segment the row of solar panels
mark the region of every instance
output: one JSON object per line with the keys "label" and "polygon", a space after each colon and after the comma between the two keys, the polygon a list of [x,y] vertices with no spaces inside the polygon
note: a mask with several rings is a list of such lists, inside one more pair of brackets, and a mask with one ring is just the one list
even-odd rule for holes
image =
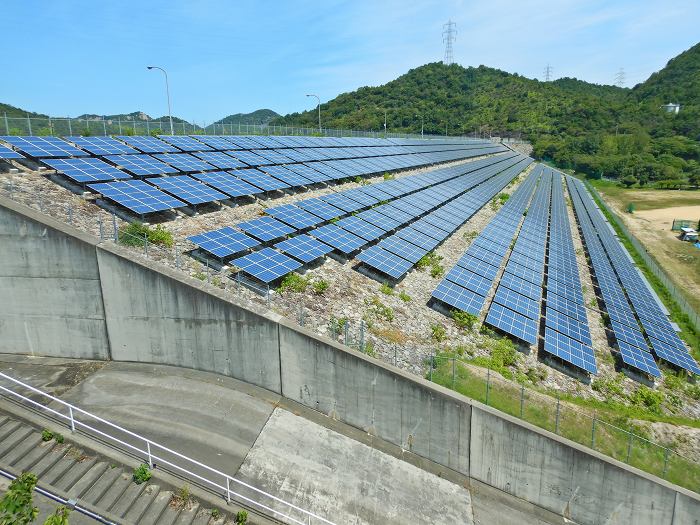
{"label": "row of solar panels", "polygon": [[619,350],[623,363],[654,376],[660,377],[660,371],[652,356],[652,351],[657,357],[693,373],[700,374],[700,367],[690,355],[687,347],[677,334],[652,292],[648,283],[631,261],[629,255],[614,234],[588,192],[580,181],[567,176],[567,181],[583,236],[584,242],[591,259],[592,266]]}
{"label": "row of solar panels", "polygon": [[[380,243],[360,253],[358,260],[391,277],[400,278],[424,255],[436,246],[453,231],[474,212],[462,208],[456,209],[445,203],[515,164],[522,166],[528,162],[512,155],[502,155],[492,159],[485,159],[463,166],[452,167],[402,179],[368,186],[267,210],[272,215],[237,224],[235,229],[229,227],[189,238],[203,250],[218,257],[225,257],[292,234],[296,235],[273,246],[304,263],[308,263],[334,250],[349,255],[384,237]],[[269,282],[287,273],[293,264],[282,265],[282,254],[267,247],[230,262],[248,274],[264,282]],[[374,251],[379,246],[386,258],[377,261]],[[343,216],[340,220],[308,230],[309,228]],[[473,205],[478,209],[486,201]],[[268,265],[265,254],[272,257]],[[461,214],[465,219],[454,219]],[[374,255],[365,258],[366,252]]]}
{"label": "row of solar panels", "polygon": [[253,152],[257,151],[264,152],[263,158],[276,157],[290,161],[320,160],[331,158],[352,158],[356,156],[373,156],[406,153],[417,153],[486,146],[493,143],[481,140],[468,140],[454,141],[446,140],[403,141],[399,139],[319,138],[305,137],[235,136],[171,136],[163,135],[158,137],[146,136],[87,137],[79,136],[60,137],[1,136],[0,139],[13,147],[0,146],[0,159],[23,158],[22,153],[35,158],[48,158],[154,153],[206,152],[222,151]]}

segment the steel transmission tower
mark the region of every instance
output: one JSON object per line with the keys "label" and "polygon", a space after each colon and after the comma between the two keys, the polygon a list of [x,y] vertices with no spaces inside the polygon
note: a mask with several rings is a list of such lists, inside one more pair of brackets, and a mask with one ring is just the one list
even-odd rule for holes
{"label": "steel transmission tower", "polygon": [[545,80],[546,82],[550,81],[551,77],[552,77],[553,69],[549,63],[548,63],[544,71]]}
{"label": "steel transmission tower", "polygon": [[621,67],[617,73],[615,77],[615,85],[619,87],[624,87],[626,78],[624,68]]}
{"label": "steel transmission tower", "polygon": [[443,41],[445,44],[445,51],[443,63],[446,65],[451,65],[453,62],[453,43],[456,39],[456,23],[450,20],[447,23],[443,25]]}

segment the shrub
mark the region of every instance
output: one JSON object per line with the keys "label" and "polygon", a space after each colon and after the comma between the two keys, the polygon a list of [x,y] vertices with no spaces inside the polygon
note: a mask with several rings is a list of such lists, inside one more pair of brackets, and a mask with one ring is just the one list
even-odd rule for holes
{"label": "shrub", "polygon": [[300,292],[304,292],[310,283],[309,279],[305,278],[300,275],[293,272],[284,277],[278,289],[279,292],[283,292],[288,291],[300,293]]}
{"label": "shrub", "polygon": [[624,397],[625,395],[622,385],[622,375],[618,375],[611,378],[598,377],[592,381],[591,386],[593,390],[599,392],[607,399],[609,399],[615,396]]}
{"label": "shrub", "polygon": [[387,172],[385,172],[383,176],[383,179],[386,180],[391,180],[395,178],[394,175]]}
{"label": "shrub", "polygon": [[48,516],[43,525],[69,525],[69,521],[68,518],[71,511],[70,509],[62,505],[59,505],[52,514]]}
{"label": "shrub", "polygon": [[54,436],[53,432],[47,429],[43,429],[42,432],[42,440],[46,442],[52,440]]}
{"label": "shrub", "polygon": [[211,510],[211,515],[214,520],[218,519],[221,515],[220,511],[217,509],[215,508]]}
{"label": "shrub", "polygon": [[502,338],[491,341],[491,357],[494,368],[498,369],[514,365],[517,360],[517,352],[513,343],[510,339]]}
{"label": "shrub", "polygon": [[394,291],[392,287],[387,283],[383,283],[380,287],[380,292],[386,295],[390,296],[394,295]]}
{"label": "shrub", "polygon": [[133,481],[137,484],[141,484],[150,480],[152,475],[148,464],[143,463],[138,467],[134,469],[133,474]]}
{"label": "shrub", "polygon": [[626,207],[626,211],[631,214],[633,214],[635,210],[635,204],[633,203],[628,203]]}
{"label": "shrub", "polygon": [[248,515],[247,511],[243,510],[237,512],[235,519],[235,523],[238,525],[243,525],[247,523]]}
{"label": "shrub", "polygon": [[657,414],[661,414],[661,406],[664,400],[664,394],[661,392],[653,390],[648,387],[641,385],[630,397],[630,399],[634,405],[645,408],[651,412]]}
{"label": "shrub", "polygon": [[370,307],[370,312],[367,312],[373,314],[377,317],[385,320],[389,322],[394,321],[394,312],[392,308],[388,306],[383,304],[377,297],[374,297],[370,300],[366,300],[365,304]]}
{"label": "shrub", "polygon": [[546,368],[533,367],[529,367],[525,375],[533,384],[537,384],[537,383],[545,380],[548,374]]}
{"label": "shrub", "polygon": [[322,279],[312,283],[312,289],[314,293],[318,295],[322,295],[329,287],[329,283]]}
{"label": "shrub", "polygon": [[436,278],[441,277],[444,273],[444,269],[441,265],[436,263],[431,266],[431,269],[430,273],[431,277]]}
{"label": "shrub", "polygon": [[446,330],[444,326],[438,323],[434,323],[430,325],[431,333],[431,337],[437,342],[443,342],[446,338]]}
{"label": "shrub", "polygon": [[63,444],[64,442],[64,437],[62,434],[58,433],[54,433],[54,437],[55,441],[59,444]]}
{"label": "shrub", "polygon": [[376,350],[374,346],[371,342],[367,342],[365,345],[364,352],[365,354],[370,356],[372,357],[376,357]]}
{"label": "shrub", "polygon": [[688,396],[695,400],[700,400],[700,385],[691,385],[687,387],[687,392]]}
{"label": "shrub", "polygon": [[174,243],[172,234],[167,230],[163,226],[159,225],[152,229],[139,222],[132,222],[125,226],[121,227],[118,233],[118,239],[121,244],[129,246],[142,247],[147,239],[150,244],[155,244],[164,246],[170,248]]}
{"label": "shrub", "polygon": [[411,298],[406,292],[402,291],[399,294],[399,298],[404,302],[410,302],[411,300]]}
{"label": "shrub", "polygon": [[33,492],[37,482],[37,476],[30,472],[24,472],[12,481],[7,491],[0,501],[0,524],[6,525],[15,524],[24,525],[32,522],[36,517],[38,513],[38,508],[33,506]]}
{"label": "shrub", "polygon": [[456,310],[452,310],[451,315],[456,325],[460,328],[473,329],[474,325],[478,321],[478,317],[474,314],[454,309]]}

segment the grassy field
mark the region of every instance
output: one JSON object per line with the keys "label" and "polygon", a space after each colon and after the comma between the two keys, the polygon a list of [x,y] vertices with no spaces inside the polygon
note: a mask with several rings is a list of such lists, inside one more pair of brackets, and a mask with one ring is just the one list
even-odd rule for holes
{"label": "grassy field", "polygon": [[623,428],[620,412],[616,409],[599,406],[594,410],[575,405],[569,400],[562,400],[549,395],[526,388],[514,382],[508,381],[495,374],[457,360],[437,359],[436,366],[429,375],[431,380],[471,398],[600,452],[696,492],[700,492],[700,464],[690,461]]}

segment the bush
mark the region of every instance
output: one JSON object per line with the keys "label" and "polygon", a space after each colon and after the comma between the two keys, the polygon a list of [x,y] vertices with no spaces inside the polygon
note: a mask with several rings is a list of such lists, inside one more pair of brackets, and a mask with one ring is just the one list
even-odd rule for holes
{"label": "bush", "polygon": [[133,476],[133,481],[137,484],[141,484],[150,480],[152,475],[148,464],[143,463],[138,467],[134,469]]}
{"label": "bush", "polygon": [[322,279],[321,280],[313,282],[312,285],[312,289],[314,293],[318,295],[322,295],[329,287],[329,283]]}
{"label": "bush", "polygon": [[456,325],[460,328],[465,328],[471,330],[474,326],[478,320],[478,317],[474,314],[454,309],[456,310],[452,310],[451,315]]}
{"label": "bush", "polygon": [[404,302],[409,302],[411,301],[411,297],[405,292],[403,291],[399,293],[399,298]]}
{"label": "bush", "polygon": [[69,525],[69,522],[68,518],[71,511],[70,509],[62,505],[59,505],[52,514],[48,516],[43,525]]}
{"label": "bush", "polygon": [[493,367],[497,369],[514,365],[517,360],[517,352],[514,344],[510,339],[502,338],[491,341],[491,358],[493,363]]}
{"label": "bush", "polygon": [[370,311],[368,313],[374,314],[377,317],[385,320],[389,322],[394,321],[394,312],[392,308],[383,304],[377,297],[374,297],[370,300],[365,300],[365,304],[370,307]]}
{"label": "bush", "polygon": [[54,436],[53,432],[47,429],[43,429],[42,432],[42,440],[45,442],[52,440]]}
{"label": "bush", "polygon": [[446,330],[444,326],[438,323],[434,323],[430,325],[431,333],[431,337],[437,342],[443,342],[446,338]]}
{"label": "bush", "polygon": [[546,368],[533,367],[529,367],[525,375],[533,384],[537,384],[537,383],[545,380],[548,374]]}
{"label": "bush", "polygon": [[608,400],[615,396],[624,397],[625,393],[622,384],[623,375],[618,375],[611,378],[597,377],[592,381],[591,386],[593,390],[599,392]]}
{"label": "bush", "polygon": [[37,482],[37,476],[30,472],[24,472],[12,481],[7,491],[0,501],[0,524],[5,525],[13,524],[24,525],[31,523],[36,517],[38,513],[38,508],[33,506],[33,492]]}
{"label": "bush", "polygon": [[633,214],[635,210],[635,204],[633,203],[628,203],[626,207],[626,211],[631,214]]}
{"label": "bush", "polygon": [[243,510],[239,511],[238,511],[235,517],[235,523],[238,525],[243,525],[247,523],[248,515],[247,511]]}
{"label": "bush", "polygon": [[305,278],[300,275],[293,272],[284,277],[278,289],[279,292],[283,292],[288,291],[300,293],[300,292],[304,292],[310,283],[309,279]]}
{"label": "bush", "polygon": [[385,172],[383,176],[383,179],[386,180],[391,180],[395,178],[394,175],[387,172]]}
{"label": "bush", "polygon": [[394,291],[392,287],[387,283],[383,283],[380,287],[380,292],[386,295],[390,296],[394,295]]}
{"label": "bush", "polygon": [[211,515],[214,520],[218,519],[221,515],[220,511],[217,509],[215,508],[211,510]]}
{"label": "bush", "polygon": [[159,225],[152,229],[139,222],[134,222],[122,227],[121,227],[118,233],[118,239],[121,244],[128,246],[143,247],[147,239],[150,244],[155,244],[164,246],[169,248],[173,246],[174,242],[171,233],[163,227]]}
{"label": "bush", "polygon": [[444,269],[441,265],[436,263],[431,266],[431,269],[430,273],[431,277],[436,278],[437,278],[441,277],[444,273]]}
{"label": "bush", "polygon": [[661,414],[661,407],[664,400],[664,394],[661,392],[653,390],[648,387],[641,385],[630,397],[630,399],[634,405],[644,408],[655,414]]}

